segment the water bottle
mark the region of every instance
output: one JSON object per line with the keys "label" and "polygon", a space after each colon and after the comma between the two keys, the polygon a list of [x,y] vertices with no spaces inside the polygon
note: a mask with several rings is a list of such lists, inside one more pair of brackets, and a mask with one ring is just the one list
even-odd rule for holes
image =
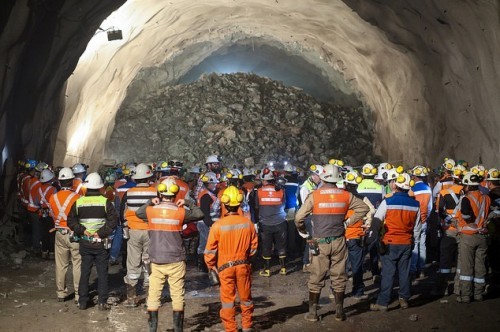
{"label": "water bottle", "polygon": [[128,240],[130,238],[130,234],[128,224],[126,223],[123,224],[123,230],[122,228],[123,234],[123,239]]}
{"label": "water bottle", "polygon": [[214,269],[210,269],[212,270],[209,270],[208,275],[211,286],[215,286],[220,285],[220,282],[218,274]]}

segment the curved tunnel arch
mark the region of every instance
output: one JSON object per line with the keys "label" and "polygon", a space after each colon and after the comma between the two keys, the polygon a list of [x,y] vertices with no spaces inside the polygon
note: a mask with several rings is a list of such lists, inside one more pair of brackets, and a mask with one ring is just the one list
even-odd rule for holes
{"label": "curved tunnel arch", "polygon": [[[423,96],[425,82],[419,71],[414,58],[401,47],[390,42],[382,31],[365,21],[340,1],[327,3],[315,2],[315,6],[302,6],[282,4],[274,7],[265,1],[256,1],[251,4],[225,3],[225,9],[220,8],[221,3],[204,4],[199,2],[185,6],[188,2],[182,1],[173,5],[164,7],[154,3],[142,7],[142,11],[131,12],[129,20],[136,23],[130,31],[123,31],[130,36],[124,45],[106,44],[92,54],[84,54],[68,83],[66,110],[59,133],[54,157],[56,163],[70,164],[76,161],[73,155],[99,162],[103,158],[104,143],[111,134],[115,114],[126,94],[126,88],[141,68],[162,64],[170,58],[176,56],[185,57],[185,67],[176,69],[177,75],[181,75],[216,51],[249,37],[261,38],[291,54],[302,56],[315,53],[318,59],[307,59],[320,68],[327,68],[327,73],[331,78],[333,72],[341,72],[353,90],[357,91],[376,114],[375,134],[377,152],[388,159],[404,159],[410,162],[421,160],[426,147],[414,142],[428,128],[414,127],[414,123],[423,122],[429,115],[429,107]],[[155,26],[169,26],[160,32]]]}

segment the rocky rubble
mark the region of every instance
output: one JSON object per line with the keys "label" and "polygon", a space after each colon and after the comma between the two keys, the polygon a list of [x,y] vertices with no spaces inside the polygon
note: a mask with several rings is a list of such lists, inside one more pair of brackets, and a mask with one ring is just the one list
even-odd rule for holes
{"label": "rocky rubble", "polygon": [[[128,91],[129,96],[116,115],[114,130],[106,148],[106,156],[122,161],[153,161],[169,159],[178,159],[188,163],[202,163],[208,154],[219,154],[229,163],[242,164],[245,159],[252,156],[258,166],[270,160],[280,161],[289,160],[296,165],[305,166],[314,162],[325,162],[331,158],[342,158],[354,165],[375,160],[372,143],[373,131],[369,113],[364,107],[348,108],[330,103],[320,103],[299,88],[285,86],[280,82],[250,74],[212,74],[202,75],[198,81],[188,84],[162,87],[149,91]],[[136,97],[130,98],[131,93]]]}

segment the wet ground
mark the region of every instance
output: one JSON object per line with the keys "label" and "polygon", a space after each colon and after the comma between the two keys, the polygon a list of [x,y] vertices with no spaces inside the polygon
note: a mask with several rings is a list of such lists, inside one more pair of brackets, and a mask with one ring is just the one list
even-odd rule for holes
{"label": "wet ground", "polygon": [[[419,280],[412,288],[413,296],[408,310],[401,310],[395,298],[388,313],[370,312],[369,305],[374,299],[358,302],[347,296],[345,303],[348,320],[341,322],[334,321],[334,304],[329,301],[327,288],[323,289],[320,301],[321,320],[317,323],[307,322],[303,318],[308,309],[307,300],[307,273],[302,272],[299,259],[289,265],[294,270],[287,276],[278,275],[278,266],[274,266],[274,274],[269,278],[260,277],[254,272],[252,291],[255,305],[254,322],[256,331],[430,331],[498,331],[500,327],[500,295],[490,292],[482,303],[457,304],[454,296],[434,297],[430,295],[433,284],[435,267],[429,267],[428,272],[430,276]],[[144,307],[129,309],[118,303],[110,311],[102,312],[93,306],[84,311],[78,310],[72,299],[62,303],[56,301],[54,273],[54,261],[26,257],[20,265],[3,265],[0,271],[0,331],[147,331],[147,315]],[[218,313],[220,306],[217,288],[209,286],[206,274],[198,272],[191,262],[188,266],[186,289],[185,331],[218,331],[223,330]],[[118,301],[122,301],[125,293],[121,266],[110,266],[110,292]],[[167,290],[165,290],[165,302],[160,310],[159,332],[172,329],[172,315]],[[368,295],[375,296],[378,288],[371,282],[371,276],[368,271],[365,275]]]}

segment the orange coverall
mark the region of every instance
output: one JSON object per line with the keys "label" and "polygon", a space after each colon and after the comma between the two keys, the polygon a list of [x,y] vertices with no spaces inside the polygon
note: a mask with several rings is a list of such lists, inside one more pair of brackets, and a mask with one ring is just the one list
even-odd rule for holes
{"label": "orange coverall", "polygon": [[256,253],[258,244],[258,238],[254,226],[250,220],[235,213],[230,213],[225,217],[221,218],[212,225],[209,235],[205,251],[205,261],[208,269],[216,269],[219,271],[220,287],[220,295],[222,306],[220,316],[226,331],[237,331],[237,324],[235,318],[235,309],[234,304],[237,290],[239,295],[242,319],[242,329],[250,329],[252,326],[252,316],[254,308],[251,295],[251,267],[248,258]]}

